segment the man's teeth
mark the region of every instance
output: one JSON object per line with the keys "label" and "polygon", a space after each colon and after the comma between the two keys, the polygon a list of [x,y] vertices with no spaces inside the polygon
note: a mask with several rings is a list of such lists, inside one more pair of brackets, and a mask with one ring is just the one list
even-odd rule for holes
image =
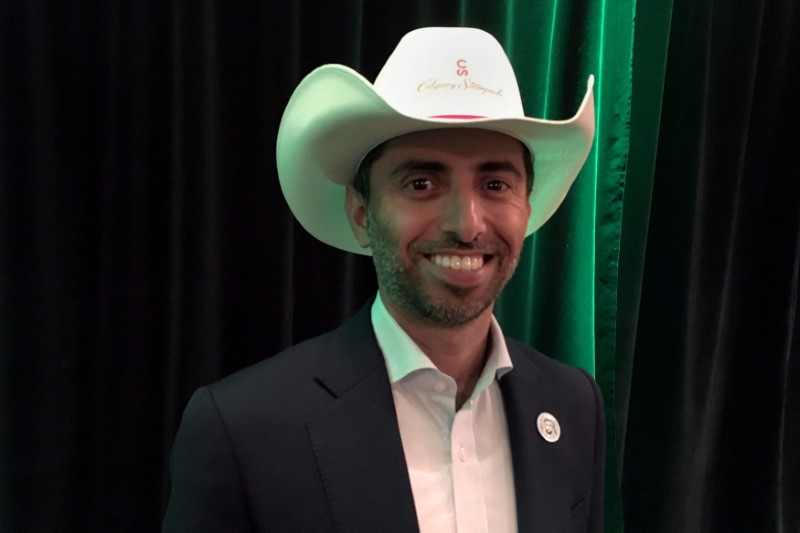
{"label": "man's teeth", "polygon": [[437,255],[432,255],[432,261],[436,264],[444,268],[448,268],[456,270],[465,270],[467,271],[476,270],[482,267],[484,263],[483,257],[482,255],[470,256],[446,255]]}

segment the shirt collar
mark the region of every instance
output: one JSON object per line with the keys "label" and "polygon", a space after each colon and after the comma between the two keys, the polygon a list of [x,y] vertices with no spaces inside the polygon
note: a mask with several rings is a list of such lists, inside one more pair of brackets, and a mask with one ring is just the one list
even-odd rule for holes
{"label": "shirt collar", "polygon": [[[373,329],[379,346],[384,356],[390,380],[393,385],[415,371],[427,369],[438,370],[434,364],[402,328],[387,310],[382,301],[379,292],[371,308],[371,314]],[[513,368],[505,340],[500,327],[493,315],[490,326],[490,352],[483,372],[476,385],[474,395],[487,387],[492,379],[499,379]]]}

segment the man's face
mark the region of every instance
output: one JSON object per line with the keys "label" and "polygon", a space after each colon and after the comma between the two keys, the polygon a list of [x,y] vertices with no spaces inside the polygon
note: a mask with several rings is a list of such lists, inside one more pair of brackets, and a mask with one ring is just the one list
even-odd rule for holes
{"label": "man's face", "polygon": [[530,213],[522,146],[519,141],[499,133],[474,129],[445,129],[412,133],[390,140],[371,168],[369,201],[366,206],[352,187],[348,189],[348,209],[356,236],[361,244],[371,246],[382,298],[387,306],[409,318],[434,326],[455,327],[467,323],[491,308],[495,299],[516,268]]}

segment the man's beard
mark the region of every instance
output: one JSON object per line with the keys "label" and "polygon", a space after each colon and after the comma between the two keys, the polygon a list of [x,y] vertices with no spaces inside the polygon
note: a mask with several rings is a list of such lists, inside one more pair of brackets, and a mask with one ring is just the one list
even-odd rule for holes
{"label": "man's beard", "polygon": [[418,266],[414,267],[414,259],[410,265],[403,265],[399,255],[398,244],[388,228],[367,209],[367,229],[379,286],[384,293],[404,312],[430,325],[448,328],[459,327],[475,319],[490,307],[515,270],[519,257],[512,257],[509,247],[504,243],[489,246],[478,242],[464,243],[453,237],[446,237],[442,240],[415,245],[409,252],[417,257],[443,249],[457,249],[470,250],[493,255],[492,261],[498,261],[498,273],[486,287],[460,287],[444,284],[440,285],[451,297],[437,297],[425,290],[425,284]]}

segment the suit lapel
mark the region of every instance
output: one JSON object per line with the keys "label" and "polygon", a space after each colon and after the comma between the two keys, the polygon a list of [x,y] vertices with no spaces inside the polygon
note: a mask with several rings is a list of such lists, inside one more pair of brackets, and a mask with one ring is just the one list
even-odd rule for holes
{"label": "suit lapel", "polygon": [[519,533],[539,531],[564,531],[569,529],[569,491],[566,474],[562,470],[564,449],[557,443],[549,443],[540,436],[536,424],[537,415],[543,411],[553,412],[553,408],[544,398],[551,397],[543,393],[547,385],[537,376],[538,370],[529,358],[520,353],[510,344],[509,349],[514,369],[500,379],[506,414],[513,465],[516,498],[518,529]]}
{"label": "suit lapel", "polygon": [[334,398],[330,406],[306,422],[308,432],[338,531],[417,531],[418,524],[389,381],[384,361],[372,331],[369,304],[349,321],[335,332],[317,371],[316,379]]}

